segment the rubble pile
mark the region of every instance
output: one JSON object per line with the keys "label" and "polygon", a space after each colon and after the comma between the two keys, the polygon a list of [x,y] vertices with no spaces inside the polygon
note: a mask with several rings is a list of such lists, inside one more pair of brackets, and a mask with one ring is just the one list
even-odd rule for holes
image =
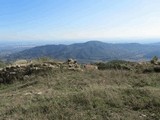
{"label": "rubble pile", "polygon": [[64,62],[64,66],[65,70],[66,68],[70,70],[78,71],[82,69],[81,68],[79,64],[78,64],[76,60],[70,59],[69,58],[65,64]]}
{"label": "rubble pile", "polygon": [[0,69],[0,83],[11,83],[17,79],[20,80],[25,80],[23,79],[27,76],[33,75],[32,74],[40,72],[44,72],[48,70],[60,69],[75,70],[75,71],[77,70],[81,70],[80,65],[78,65],[77,61],[71,59],[67,60],[67,62],[51,62],[35,63],[30,62],[32,63],[18,64],[16,64],[8,66],[2,69]]}

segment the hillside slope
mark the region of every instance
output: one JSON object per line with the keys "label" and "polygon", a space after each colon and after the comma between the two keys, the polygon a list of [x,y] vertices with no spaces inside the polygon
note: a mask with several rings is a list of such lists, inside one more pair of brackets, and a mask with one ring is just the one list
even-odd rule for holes
{"label": "hillside slope", "polygon": [[24,80],[19,79],[15,81],[11,84],[0,84],[0,119],[6,120],[10,119],[15,120],[21,119],[26,120],[30,119],[35,120],[53,120],[95,120],[136,120],[159,120],[160,118],[160,83],[159,79],[160,75],[159,73],[142,74],[138,74],[131,71],[115,70],[107,70],[101,71],[97,70],[80,72],[67,70],[63,71],[59,71],[55,70],[51,71],[50,70],[42,73],[37,73],[24,79]]}

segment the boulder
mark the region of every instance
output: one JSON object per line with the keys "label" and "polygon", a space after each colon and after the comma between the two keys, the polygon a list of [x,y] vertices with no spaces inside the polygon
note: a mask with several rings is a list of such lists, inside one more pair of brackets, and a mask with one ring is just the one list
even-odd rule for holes
{"label": "boulder", "polygon": [[86,64],[85,66],[84,64],[84,68],[87,70],[97,70],[99,68],[95,65]]}

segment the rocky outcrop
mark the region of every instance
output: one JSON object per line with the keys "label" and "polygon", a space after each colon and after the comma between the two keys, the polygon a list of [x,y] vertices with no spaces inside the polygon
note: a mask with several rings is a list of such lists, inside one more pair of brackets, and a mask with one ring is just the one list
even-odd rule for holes
{"label": "rocky outcrop", "polygon": [[67,69],[76,71],[83,70],[79,67],[81,66],[77,63],[77,61],[72,59],[68,59],[66,63],[65,64],[65,65]]}
{"label": "rocky outcrop", "polygon": [[22,64],[14,64],[6,67],[0,70],[0,83],[11,83],[16,80],[23,80],[29,76],[33,74],[35,74],[41,72],[45,72],[49,70],[60,69],[75,70],[73,71],[81,70],[80,65],[78,65],[77,61],[72,59],[68,59],[70,60],[67,60],[67,62],[47,62],[39,63],[35,63],[29,62],[31,63],[26,62]]}
{"label": "rocky outcrop", "polygon": [[14,80],[23,78],[23,77],[26,73],[26,67],[18,66],[19,65],[15,66],[8,66],[0,71],[0,83],[10,83]]}

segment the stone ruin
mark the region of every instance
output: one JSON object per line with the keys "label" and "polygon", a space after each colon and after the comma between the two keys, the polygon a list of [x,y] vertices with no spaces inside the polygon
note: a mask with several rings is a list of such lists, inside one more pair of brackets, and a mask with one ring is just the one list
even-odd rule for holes
{"label": "stone ruin", "polygon": [[81,68],[79,64],[78,64],[76,60],[70,59],[68,59],[66,63],[65,61],[65,65],[67,65],[64,67],[70,70],[75,70],[73,71],[81,70]]}
{"label": "stone ruin", "polygon": [[50,62],[36,63],[28,62],[30,63],[18,64],[14,64],[6,67],[2,69],[0,69],[0,83],[11,83],[16,80],[18,79],[20,80],[24,80],[24,78],[31,75],[35,73],[44,72],[48,70],[53,70],[57,69],[62,70],[69,70],[78,71],[82,71],[82,70],[76,60],[70,59],[68,59],[67,62]]}

